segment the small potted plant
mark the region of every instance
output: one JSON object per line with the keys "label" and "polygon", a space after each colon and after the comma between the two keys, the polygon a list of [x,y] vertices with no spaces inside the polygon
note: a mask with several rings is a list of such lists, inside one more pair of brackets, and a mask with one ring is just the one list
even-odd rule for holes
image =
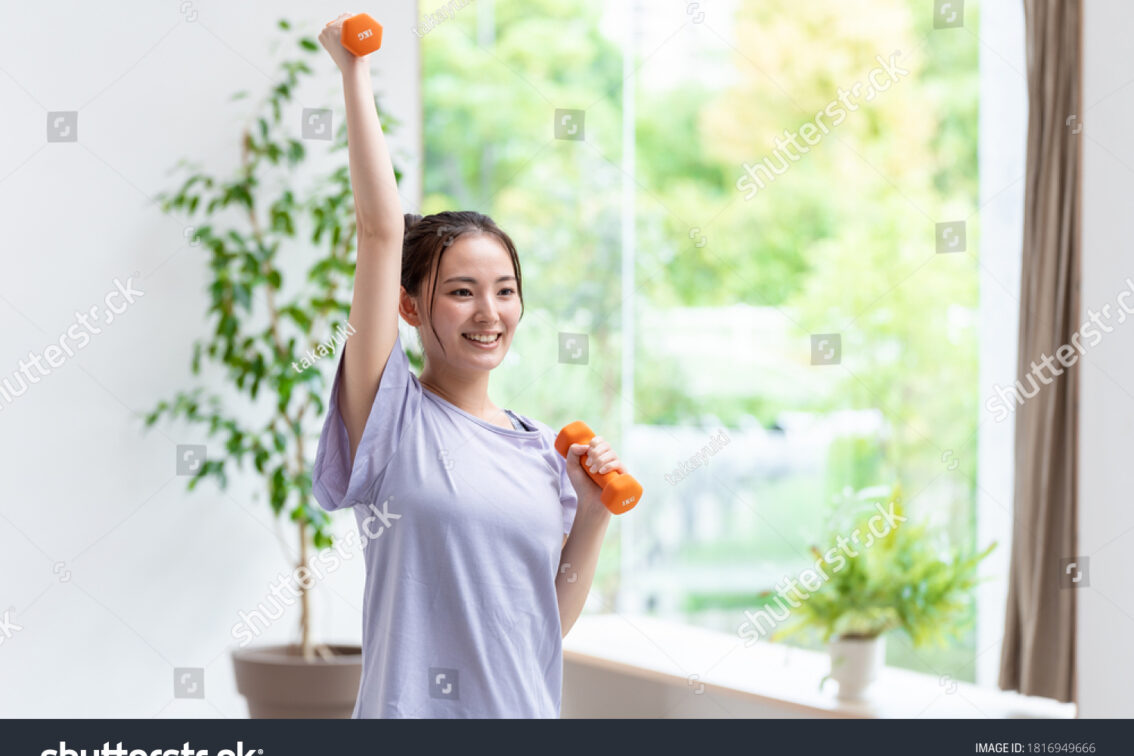
{"label": "small potted plant", "polygon": [[[333,545],[329,516],[313,500],[311,474],[315,438],[323,421],[325,394],[336,362],[333,353],[351,331],[348,324],[350,280],[354,273],[355,217],[346,157],[332,161],[329,156],[346,151],[345,122],[332,134],[323,121],[314,142],[305,145],[300,113],[289,107],[302,78],[314,72],[302,57],[281,62],[279,77],[239,134],[240,160],[227,179],[192,169],[176,191],[159,194],[164,212],[184,215],[190,245],[208,255],[208,336],[194,343],[191,373],[200,377],[203,360],[213,381],[224,381],[242,400],[233,403],[199,386],[159,402],[144,418],[147,428],[163,418],[202,426],[209,439],[218,438],[195,463],[188,489],[211,477],[224,489],[232,468],[249,462],[262,481],[274,516],[286,515],[295,527],[298,555],[293,571],[300,608],[297,643],[254,646],[232,651],[238,690],[247,698],[251,717],[349,717],[353,711],[361,673],[361,648],[356,644],[319,644],[311,637],[310,578],[312,555]],[[296,176],[310,149],[317,152],[315,176],[300,185]],[[299,37],[300,56],[314,54],[319,46],[310,37]],[[288,33],[291,24],[281,19],[278,27]],[[394,121],[379,109],[383,124]]]}
{"label": "small potted plant", "polygon": [[[885,633],[897,629],[906,632],[915,647],[930,645],[943,646],[967,626],[971,607],[971,590],[978,584],[977,565],[997,546],[995,542],[979,553],[963,553],[960,549],[939,547],[925,523],[908,522],[901,500],[900,485],[894,485],[888,496],[875,500],[867,513],[842,519],[850,524],[828,535],[826,551],[812,546],[817,572],[827,576],[791,610],[791,623],[773,636],[776,641],[802,631],[817,633],[828,646],[832,664],[828,678],[838,681],[838,698],[845,700],[861,700],[885,663]],[[870,490],[859,492],[859,502],[869,498]]]}

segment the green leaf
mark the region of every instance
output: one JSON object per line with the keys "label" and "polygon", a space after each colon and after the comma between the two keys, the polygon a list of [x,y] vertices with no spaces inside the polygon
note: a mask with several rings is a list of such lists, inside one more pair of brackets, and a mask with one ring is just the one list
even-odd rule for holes
{"label": "green leaf", "polygon": [[236,318],[227,314],[222,317],[217,330],[218,335],[222,335],[231,338],[235,333],[237,326],[237,322]]}
{"label": "green leaf", "polygon": [[305,332],[310,330],[312,323],[306,312],[292,304],[280,310],[281,314],[286,316],[292,320],[297,326]]}
{"label": "green leaf", "polygon": [[234,284],[233,289],[234,296],[236,303],[247,311],[251,311],[251,293],[249,287],[242,284]]}
{"label": "green leaf", "polygon": [[294,385],[293,381],[289,378],[280,381],[277,391],[278,392],[277,409],[282,415],[286,415]]}
{"label": "green leaf", "polygon": [[253,201],[251,195],[245,186],[240,184],[233,185],[232,192],[233,197],[238,200],[249,209],[253,209]]}
{"label": "green leaf", "polygon": [[234,432],[229,438],[225,446],[226,449],[230,454],[240,456],[242,449],[243,434],[239,432]]}
{"label": "green leaf", "polygon": [[287,490],[284,465],[280,465],[274,469],[268,481],[269,487],[269,502],[273,511],[277,516],[281,511],[286,502],[287,494]]}
{"label": "green leaf", "polygon": [[299,40],[299,45],[303,48],[310,51],[317,51],[319,47],[314,40],[304,37]]}
{"label": "green leaf", "polygon": [[301,142],[291,139],[288,143],[288,159],[290,164],[294,165],[302,160],[305,154],[305,148]]}

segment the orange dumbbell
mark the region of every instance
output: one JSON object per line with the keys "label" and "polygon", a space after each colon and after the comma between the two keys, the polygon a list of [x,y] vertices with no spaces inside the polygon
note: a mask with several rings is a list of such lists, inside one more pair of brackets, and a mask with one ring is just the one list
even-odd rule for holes
{"label": "orange dumbbell", "polygon": [[[587,466],[586,453],[579,458],[584,472],[602,489],[601,501],[612,514],[622,514],[633,508],[640,500],[643,494],[642,486],[630,475],[613,471],[600,474],[591,472]],[[564,427],[559,433],[555,443],[556,450],[563,456],[567,458],[569,447],[573,444],[589,444],[595,433],[582,421],[575,421]]]}
{"label": "orange dumbbell", "polygon": [[343,47],[355,55],[361,57],[369,54],[381,48],[382,34],[382,27],[377,21],[366,13],[355,15],[343,21],[341,31],[341,43]]}

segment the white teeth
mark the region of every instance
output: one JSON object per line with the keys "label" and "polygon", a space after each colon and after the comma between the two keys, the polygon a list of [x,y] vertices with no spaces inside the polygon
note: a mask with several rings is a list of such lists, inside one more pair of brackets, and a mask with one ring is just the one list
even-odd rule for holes
{"label": "white teeth", "polygon": [[493,343],[499,338],[499,334],[492,336],[476,336],[468,334],[464,334],[465,338],[476,341],[482,343]]}

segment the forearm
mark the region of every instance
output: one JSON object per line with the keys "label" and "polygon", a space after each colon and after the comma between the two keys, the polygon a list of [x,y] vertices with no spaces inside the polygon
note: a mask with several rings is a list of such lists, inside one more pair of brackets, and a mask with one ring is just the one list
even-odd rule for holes
{"label": "forearm", "polygon": [[365,59],[359,58],[355,64],[344,69],[342,73],[347,123],[350,180],[355,203],[358,235],[376,235],[400,238],[404,232],[403,214],[390,155],[375,106],[369,68]]}
{"label": "forearm", "polygon": [[555,583],[563,638],[581,614],[595,574],[601,549],[611,514],[599,501],[579,501],[574,523],[561,554],[560,567]]}

